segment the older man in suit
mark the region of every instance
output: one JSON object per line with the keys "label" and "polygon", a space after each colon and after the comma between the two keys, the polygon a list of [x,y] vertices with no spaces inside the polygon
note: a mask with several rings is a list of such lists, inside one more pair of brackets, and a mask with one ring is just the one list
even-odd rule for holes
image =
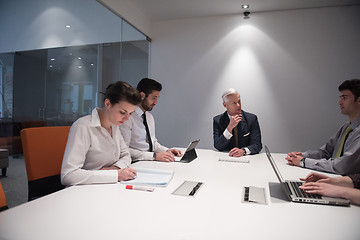
{"label": "older man in suit", "polygon": [[222,94],[223,105],[226,109],[225,113],[215,116],[213,119],[213,129],[214,147],[220,151],[229,151],[229,156],[238,157],[252,154],[256,154],[260,152],[262,148],[260,127],[256,115],[243,111],[241,107],[241,102],[240,95],[235,89],[229,89]]}

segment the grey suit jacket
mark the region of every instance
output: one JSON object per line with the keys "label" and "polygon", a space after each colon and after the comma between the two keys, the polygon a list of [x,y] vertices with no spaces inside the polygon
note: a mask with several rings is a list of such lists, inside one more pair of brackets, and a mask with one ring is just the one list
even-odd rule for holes
{"label": "grey suit jacket", "polygon": [[[339,174],[347,175],[349,174],[360,173],[360,118],[350,124],[349,122],[345,123],[331,139],[324,145],[320,148],[315,150],[310,150],[303,153],[303,155],[306,159],[305,160],[305,167],[316,170]],[[346,128],[350,125],[353,130],[348,136],[344,146],[343,156],[336,158],[334,158],[338,150],[340,145],[341,140]]]}

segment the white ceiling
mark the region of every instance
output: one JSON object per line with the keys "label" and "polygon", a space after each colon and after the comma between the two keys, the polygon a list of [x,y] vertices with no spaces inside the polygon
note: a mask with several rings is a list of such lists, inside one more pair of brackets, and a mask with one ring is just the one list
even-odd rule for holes
{"label": "white ceiling", "polygon": [[360,5],[360,0],[131,0],[137,7],[141,11],[153,21],[200,17],[222,15],[243,13],[244,11],[241,6],[243,4],[250,4],[249,12],[258,12],[271,11],[288,10],[327,7],[331,7],[353,5]]}

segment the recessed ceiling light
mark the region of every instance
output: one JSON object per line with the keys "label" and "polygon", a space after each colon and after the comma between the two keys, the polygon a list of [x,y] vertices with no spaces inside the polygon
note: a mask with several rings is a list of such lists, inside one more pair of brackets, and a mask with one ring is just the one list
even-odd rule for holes
{"label": "recessed ceiling light", "polygon": [[52,66],[54,65],[49,65],[50,68],[54,67]]}
{"label": "recessed ceiling light", "polygon": [[79,60],[81,60],[81,57],[78,57]]}
{"label": "recessed ceiling light", "polygon": [[249,4],[243,4],[242,7],[243,9],[247,9],[251,7],[250,6]]}
{"label": "recessed ceiling light", "polygon": [[53,61],[56,59],[54,58],[49,59],[52,61]]}
{"label": "recessed ceiling light", "polygon": [[72,27],[69,25],[64,26],[67,28],[68,28]]}
{"label": "recessed ceiling light", "polygon": [[91,62],[91,66],[94,66],[93,62],[92,64]]}
{"label": "recessed ceiling light", "polygon": [[78,66],[79,69],[83,68],[81,67],[83,66]]}

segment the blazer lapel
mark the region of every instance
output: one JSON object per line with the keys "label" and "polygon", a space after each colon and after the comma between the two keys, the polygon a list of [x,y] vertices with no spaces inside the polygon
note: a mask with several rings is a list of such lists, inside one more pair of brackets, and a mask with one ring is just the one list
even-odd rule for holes
{"label": "blazer lapel", "polygon": [[225,128],[224,127],[224,131],[228,125],[230,121],[230,120],[226,111],[225,111],[222,117],[222,124]]}
{"label": "blazer lapel", "polygon": [[243,110],[242,113],[242,121],[238,124],[240,124],[240,129],[241,129],[240,133],[243,134],[240,136],[244,136],[243,135],[248,133],[247,131],[248,127],[247,129],[247,123]]}

